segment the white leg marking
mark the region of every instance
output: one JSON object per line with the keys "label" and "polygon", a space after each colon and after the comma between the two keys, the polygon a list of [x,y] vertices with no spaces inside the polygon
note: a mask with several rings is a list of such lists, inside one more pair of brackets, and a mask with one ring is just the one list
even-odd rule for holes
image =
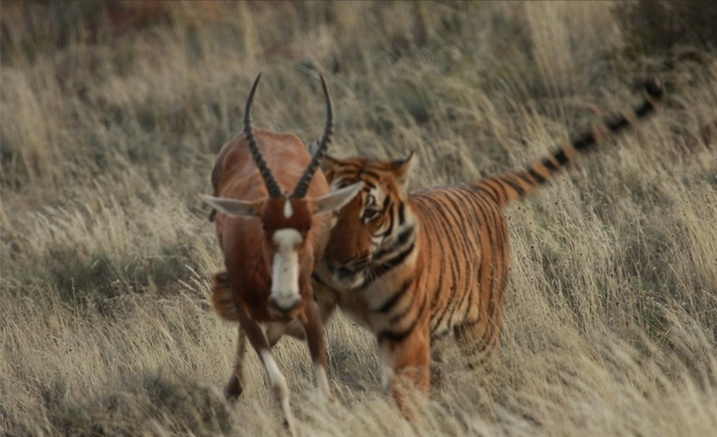
{"label": "white leg marking", "polygon": [[320,363],[316,362],[314,364],[316,381],[319,392],[321,402],[325,402],[330,396],[330,391],[328,379],[325,369]]}
{"label": "white leg marking", "polygon": [[272,241],[277,250],[273,260],[272,274],[271,297],[280,307],[291,308],[300,300],[298,280],[299,276],[299,262],[298,247],[302,241],[302,237],[297,230],[289,228],[276,231],[272,237]]}
{"label": "white leg marking", "polygon": [[260,354],[269,378],[270,383],[276,397],[279,402],[292,437],[296,435],[294,420],[289,403],[289,390],[284,376],[280,370],[270,351],[266,350],[262,350]]}

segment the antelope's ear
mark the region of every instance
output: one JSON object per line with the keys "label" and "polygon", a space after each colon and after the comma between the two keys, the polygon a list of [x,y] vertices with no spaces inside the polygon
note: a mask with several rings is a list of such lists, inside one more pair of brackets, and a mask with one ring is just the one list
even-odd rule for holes
{"label": "antelope's ear", "polygon": [[200,195],[200,198],[206,203],[220,212],[232,217],[237,217],[241,216],[246,217],[260,217],[265,200],[253,201],[245,201],[225,198],[221,198],[205,195]]}
{"label": "antelope's ear", "polygon": [[314,200],[314,209],[313,213],[316,214],[327,211],[335,211],[341,208],[354,198],[363,186],[363,182],[358,182],[349,186],[339,189],[319,198]]}

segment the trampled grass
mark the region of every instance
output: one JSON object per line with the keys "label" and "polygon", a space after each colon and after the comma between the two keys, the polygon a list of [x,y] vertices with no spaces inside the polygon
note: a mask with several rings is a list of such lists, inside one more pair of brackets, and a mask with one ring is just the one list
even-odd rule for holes
{"label": "trampled grass", "polygon": [[296,133],[307,144],[321,133],[324,116],[318,73],[325,74],[333,94],[337,123],[331,154],[342,157],[359,154],[396,158],[416,150],[420,161],[414,188],[455,183],[515,168],[541,156],[594,120],[639,101],[634,83],[647,75],[659,74],[667,89],[664,107],[642,127],[603,146],[534,197],[508,207],[512,266],[501,349],[494,374],[468,369],[454,343],[444,342],[445,361],[435,365],[443,377],[413,425],[403,420],[382,390],[373,337],[339,314],[326,328],[334,403],[317,403],[307,348],[293,339],[281,340],[275,355],[289,382],[301,433],[307,436],[577,436],[581,435],[708,436],[717,428],[717,137],[717,62],[710,52],[681,60],[623,56],[625,41],[610,2],[486,2],[238,2],[143,2],[42,4],[2,1],[0,8],[3,29],[0,80],[0,240],[2,244],[0,299],[0,435],[30,435],[196,435],[267,436],[284,434],[259,361],[248,352],[245,393],[236,405],[227,405],[220,394],[232,364],[236,327],[218,320],[207,301],[211,274],[221,268],[220,253],[198,193],[209,193],[210,168],[218,148],[241,129],[242,106],[252,79],[264,72],[253,111],[255,125]]}

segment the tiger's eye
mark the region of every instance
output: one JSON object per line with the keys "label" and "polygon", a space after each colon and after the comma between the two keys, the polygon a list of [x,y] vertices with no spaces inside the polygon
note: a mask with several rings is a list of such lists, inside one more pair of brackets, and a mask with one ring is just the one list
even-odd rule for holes
{"label": "tiger's eye", "polygon": [[363,217],[362,217],[364,221],[372,221],[376,219],[379,215],[380,211],[373,209],[366,209],[364,212]]}

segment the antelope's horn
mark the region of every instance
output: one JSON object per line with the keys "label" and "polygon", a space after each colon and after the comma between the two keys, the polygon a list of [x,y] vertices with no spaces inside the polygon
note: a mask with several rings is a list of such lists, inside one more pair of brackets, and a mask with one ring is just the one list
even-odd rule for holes
{"label": "antelope's horn", "polygon": [[276,180],[267,165],[257,145],[252,131],[250,111],[256,89],[261,77],[261,72],[256,78],[253,84],[245,106],[244,123],[244,130],[248,144],[254,160],[265,182],[271,198],[282,197],[282,192]]}
{"label": "antelope's horn", "polygon": [[295,198],[303,198],[307,191],[312,178],[326,149],[331,141],[334,126],[333,119],[333,107],[330,94],[323,76],[320,76],[323,89],[326,101],[327,111],[327,116],[323,135],[321,140],[312,157],[312,160],[299,180],[291,196]]}

